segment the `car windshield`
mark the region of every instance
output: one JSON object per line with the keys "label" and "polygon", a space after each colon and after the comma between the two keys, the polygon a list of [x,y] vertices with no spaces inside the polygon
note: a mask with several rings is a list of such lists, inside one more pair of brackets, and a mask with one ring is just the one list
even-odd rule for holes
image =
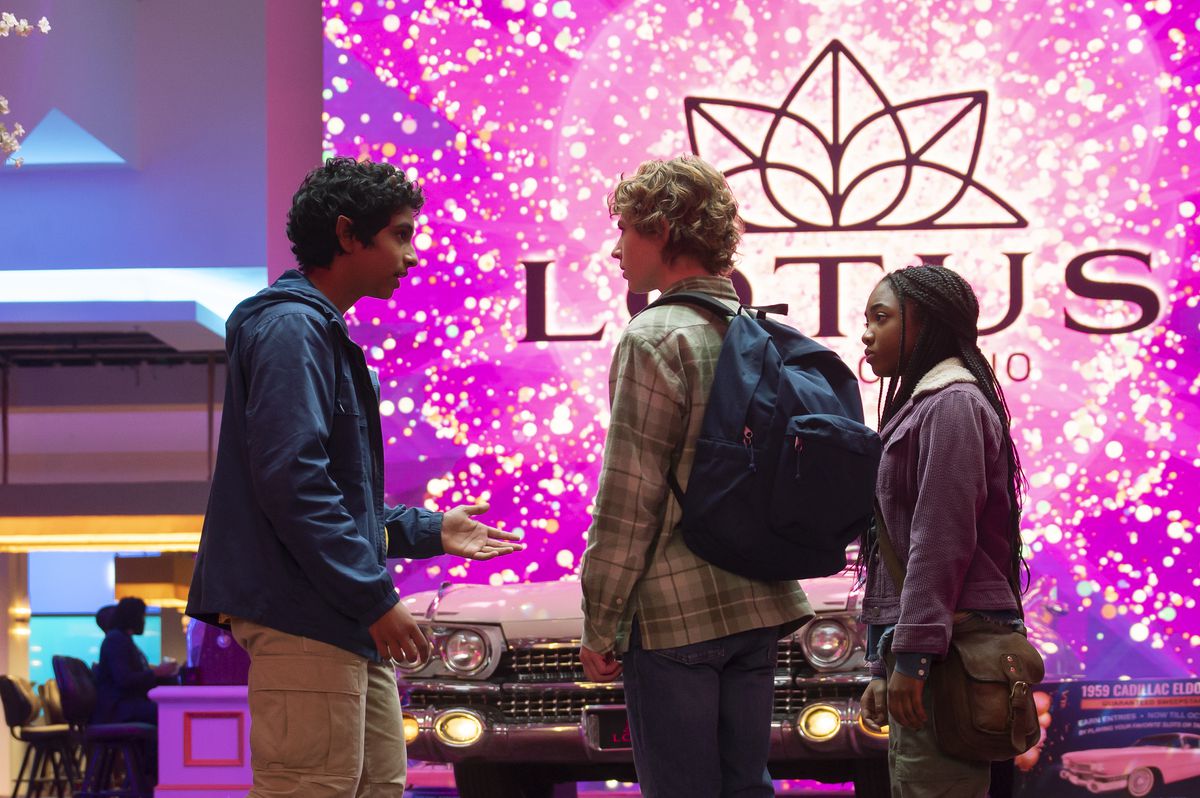
{"label": "car windshield", "polygon": [[1181,747],[1180,740],[1177,735],[1167,734],[1162,735],[1154,735],[1139,739],[1134,746],[1153,746],[1179,748]]}

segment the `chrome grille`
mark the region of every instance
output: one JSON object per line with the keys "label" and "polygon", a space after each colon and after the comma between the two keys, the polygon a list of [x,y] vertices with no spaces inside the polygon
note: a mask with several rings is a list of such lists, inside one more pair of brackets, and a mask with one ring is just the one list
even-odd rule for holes
{"label": "chrome grille", "polygon": [[783,686],[776,686],[774,693],[774,714],[790,716],[796,714],[809,703],[819,700],[858,699],[863,691],[862,685],[850,684],[810,684]]}
{"label": "chrome grille", "polygon": [[575,646],[519,648],[511,651],[511,666],[519,682],[560,682],[583,681],[585,677],[579,661],[579,647]]}
{"label": "chrome grille", "polygon": [[[518,682],[561,682],[584,681],[585,677],[579,662],[579,647],[575,646],[554,647],[520,648],[511,651],[511,667]],[[808,676],[814,672],[805,657],[800,642],[792,637],[779,643],[776,667],[794,674],[800,672]]]}
{"label": "chrome grille", "polygon": [[567,690],[547,690],[534,692],[506,692],[502,697],[500,703],[501,712],[506,720],[514,722],[546,723],[559,722],[579,722],[584,706],[595,705],[620,705],[624,703],[624,691],[610,690],[602,692]]}
{"label": "chrome grille", "polygon": [[474,693],[449,693],[441,691],[423,690],[418,687],[409,687],[402,695],[402,705],[406,707],[421,708],[431,707],[440,709],[450,706],[484,707],[489,704],[489,695]]}
{"label": "chrome grille", "polygon": [[[422,690],[419,684],[409,684],[404,701],[414,708],[442,709],[452,705],[473,707],[511,723],[577,723],[585,706],[620,705],[624,703],[624,691],[576,685],[587,680],[579,664],[579,646],[539,643],[515,647],[506,652],[498,670],[490,681],[509,685],[499,692],[485,693]],[[793,717],[807,704],[820,699],[857,699],[863,688],[856,684],[819,683],[817,674],[806,659],[799,641],[793,637],[779,643],[773,714],[777,717]]]}
{"label": "chrome grille", "polygon": [[786,669],[790,672],[800,669],[812,670],[803,653],[802,647],[797,639],[790,637],[779,642],[777,658],[777,668]]}

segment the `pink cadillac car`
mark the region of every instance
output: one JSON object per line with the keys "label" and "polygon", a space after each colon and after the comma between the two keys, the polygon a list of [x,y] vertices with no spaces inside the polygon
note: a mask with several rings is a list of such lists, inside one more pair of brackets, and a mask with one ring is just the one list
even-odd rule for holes
{"label": "pink cadillac car", "polygon": [[[402,669],[405,729],[411,759],[452,764],[461,798],[543,798],[570,793],[572,782],[635,778],[621,682],[601,684],[587,682],[577,659],[582,625],[580,585],[576,581],[498,586],[442,584],[441,589],[408,596],[404,600],[434,645],[431,659]],[[854,781],[856,796],[888,796],[886,732],[860,719],[858,700],[868,679],[851,573],[845,573],[803,584],[818,616],[779,645],[770,766],[774,778],[807,778],[830,782]]]}
{"label": "pink cadillac car", "polygon": [[[1124,789],[1136,798],[1148,795],[1159,786],[1193,778],[1200,777],[1200,735],[1179,733],[1164,733],[1143,737],[1129,747],[1084,750],[1063,755],[1061,777],[1074,785],[1086,788],[1094,793],[1113,791]],[[1200,793],[1188,791],[1188,796]]]}

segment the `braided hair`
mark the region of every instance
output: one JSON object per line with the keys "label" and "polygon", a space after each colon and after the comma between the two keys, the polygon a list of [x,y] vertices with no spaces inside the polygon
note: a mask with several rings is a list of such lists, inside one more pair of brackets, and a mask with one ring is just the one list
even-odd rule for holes
{"label": "braided hair", "polygon": [[[1012,556],[1010,578],[1019,591],[1021,573],[1028,572],[1020,532],[1021,501],[1026,483],[1018,452],[1010,430],[1011,414],[993,368],[980,350],[977,343],[979,308],[978,299],[969,284],[955,272],[943,266],[924,264],[889,273],[885,278],[896,295],[900,311],[901,357],[897,376],[889,380],[885,391],[881,391],[880,428],[893,418],[911,397],[916,384],[935,365],[950,357],[957,357],[972,375],[1001,424],[1005,445],[1010,512],[1009,521]],[[905,322],[906,306],[919,313],[920,330],[910,355],[906,360]]]}

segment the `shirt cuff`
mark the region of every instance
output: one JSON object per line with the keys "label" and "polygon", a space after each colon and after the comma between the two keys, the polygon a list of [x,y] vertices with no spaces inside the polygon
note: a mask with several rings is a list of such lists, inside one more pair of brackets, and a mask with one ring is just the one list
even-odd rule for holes
{"label": "shirt cuff", "polygon": [[920,652],[893,652],[896,660],[895,669],[903,675],[924,681],[928,678],[930,666],[934,659],[933,654]]}

